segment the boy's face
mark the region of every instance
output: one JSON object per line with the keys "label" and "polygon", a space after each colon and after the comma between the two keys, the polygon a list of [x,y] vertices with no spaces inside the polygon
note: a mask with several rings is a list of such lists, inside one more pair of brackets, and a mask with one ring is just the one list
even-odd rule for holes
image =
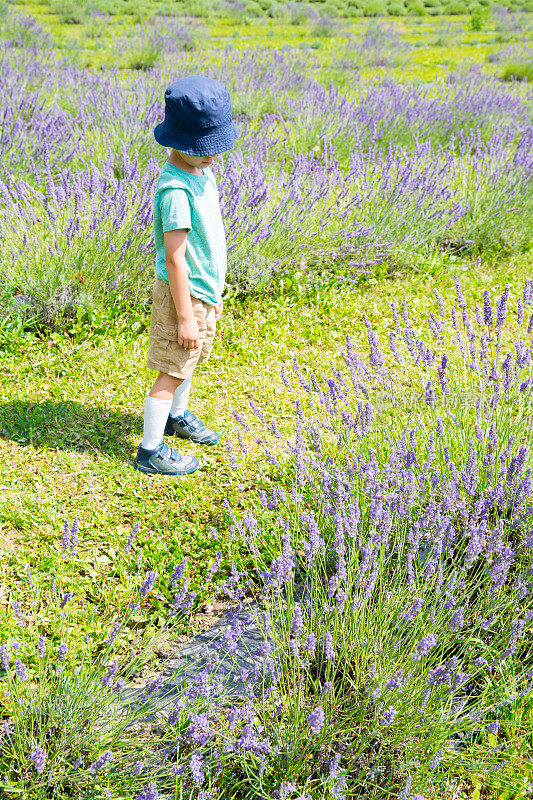
{"label": "boy's face", "polygon": [[190,155],[177,151],[181,159],[187,164],[193,167],[200,168],[206,167],[211,165],[218,154],[213,155],[209,156],[194,156]]}

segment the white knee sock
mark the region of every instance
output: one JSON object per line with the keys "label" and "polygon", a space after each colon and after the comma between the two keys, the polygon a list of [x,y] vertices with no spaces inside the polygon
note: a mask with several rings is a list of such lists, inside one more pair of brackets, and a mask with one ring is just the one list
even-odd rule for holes
{"label": "white knee sock", "polygon": [[154,398],[148,395],[146,399],[144,410],[144,415],[143,438],[141,444],[143,448],[150,450],[156,449],[163,439],[165,425],[167,421],[172,401],[171,399],[165,400]]}
{"label": "white knee sock", "polygon": [[175,390],[170,410],[170,414],[175,417],[183,415],[184,411],[188,408],[191,384],[191,376],[181,382],[179,387]]}

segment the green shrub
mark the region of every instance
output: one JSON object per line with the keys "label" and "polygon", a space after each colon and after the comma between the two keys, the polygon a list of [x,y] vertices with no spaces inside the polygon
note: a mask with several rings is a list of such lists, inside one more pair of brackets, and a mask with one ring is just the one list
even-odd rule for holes
{"label": "green shrub", "polygon": [[66,24],[80,24],[83,22],[85,9],[83,3],[79,2],[79,3],[70,2],[70,0],[56,0],[51,6],[52,13],[57,14],[60,22]]}
{"label": "green shrub", "polygon": [[399,0],[390,0],[387,4],[387,11],[390,16],[401,16],[405,15],[406,10],[404,4]]}
{"label": "green shrub", "polygon": [[488,19],[488,10],[483,7],[479,6],[473,10],[470,15],[470,27],[472,31],[479,31],[483,30],[486,26]]}
{"label": "green shrub", "polygon": [[247,0],[246,5],[246,9],[247,13],[254,17],[258,17],[262,16],[262,10],[259,4],[254,0]]}
{"label": "green shrub", "polygon": [[466,4],[460,0],[453,0],[450,4],[445,7],[445,13],[453,15],[466,14],[468,10]]}
{"label": "green shrub", "polygon": [[212,14],[213,7],[209,0],[185,0],[185,7],[187,16],[205,18]]}
{"label": "green shrub", "polygon": [[517,64],[512,64],[507,66],[502,77],[503,81],[520,81],[533,82],[533,62],[527,62],[529,63]]}
{"label": "green shrub", "polygon": [[384,0],[364,0],[363,9],[364,16],[373,17],[385,16],[387,12],[386,5]]}
{"label": "green shrub", "polygon": [[148,41],[140,44],[133,49],[129,55],[127,66],[132,69],[139,70],[147,70],[153,68],[158,61],[161,55],[161,45]]}
{"label": "green shrub", "polygon": [[407,13],[412,16],[416,16],[417,17],[424,14],[425,9],[422,0],[408,0],[407,5]]}
{"label": "green shrub", "polygon": [[351,18],[354,18],[363,16],[363,11],[360,6],[349,3],[346,7],[344,11],[344,16]]}

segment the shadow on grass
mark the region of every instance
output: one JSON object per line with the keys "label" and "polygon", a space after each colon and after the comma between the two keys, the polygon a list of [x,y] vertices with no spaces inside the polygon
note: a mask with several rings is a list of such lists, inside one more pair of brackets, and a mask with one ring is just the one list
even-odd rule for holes
{"label": "shadow on grass", "polygon": [[142,432],[142,419],[139,415],[127,413],[117,413],[101,407],[90,407],[68,400],[59,402],[49,401],[35,404],[30,402],[18,401],[0,404],[0,436],[24,445],[90,453],[102,453],[122,461],[132,462],[134,455],[133,449],[129,438],[132,433],[138,434],[140,440]]}

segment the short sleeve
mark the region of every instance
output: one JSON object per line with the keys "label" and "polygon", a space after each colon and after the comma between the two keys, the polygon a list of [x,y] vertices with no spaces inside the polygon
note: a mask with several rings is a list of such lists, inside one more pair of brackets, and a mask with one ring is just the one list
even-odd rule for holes
{"label": "short sleeve", "polygon": [[191,230],[191,217],[189,201],[186,191],[182,189],[177,188],[168,190],[164,193],[161,199],[160,206],[162,225],[163,232],[179,229],[184,229]]}

